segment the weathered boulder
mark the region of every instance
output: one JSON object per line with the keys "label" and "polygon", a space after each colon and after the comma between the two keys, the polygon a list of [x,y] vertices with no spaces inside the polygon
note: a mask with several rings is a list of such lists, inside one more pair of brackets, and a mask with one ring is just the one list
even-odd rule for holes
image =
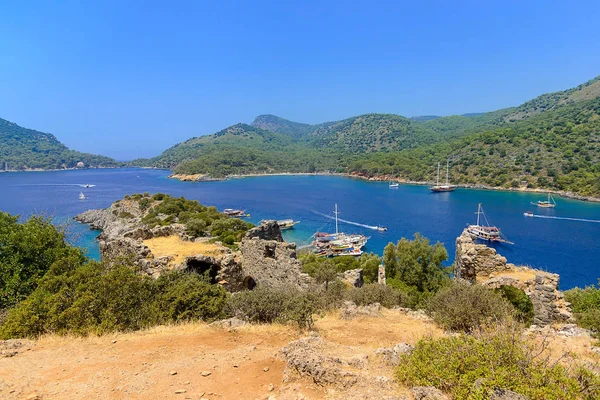
{"label": "weathered boulder", "polygon": [[357,383],[358,377],[357,373],[346,371],[340,367],[339,359],[332,358],[325,355],[326,343],[322,338],[315,334],[289,343],[289,344],[281,349],[281,353],[284,357],[287,363],[286,371],[284,373],[284,381],[289,381],[294,373],[304,376],[310,377],[316,384],[321,385],[329,384],[344,387],[349,387]]}
{"label": "weathered boulder", "polygon": [[382,315],[380,312],[381,308],[380,304],[376,303],[365,306],[357,306],[354,302],[350,301],[345,301],[342,306],[340,313],[340,318],[346,320],[352,319],[358,316],[378,317]]}
{"label": "weathered boulder", "polygon": [[529,399],[525,396],[507,389],[504,389],[496,388],[492,394],[490,396],[490,400],[527,400]]}
{"label": "weathered boulder", "polygon": [[229,329],[237,328],[246,325],[246,321],[240,319],[235,317],[234,317],[226,319],[217,321],[216,321],[210,324],[208,325],[212,327],[213,327]]}
{"label": "weathered boulder", "polygon": [[280,242],[284,242],[280,227],[275,219],[270,221],[265,221],[258,226],[248,231],[244,237],[248,239],[257,238],[264,240],[274,240]]}
{"label": "weathered boulder", "polygon": [[450,400],[448,396],[446,396],[443,392],[436,388],[432,386],[419,386],[411,388],[412,393],[415,399],[416,400]]}
{"label": "weathered boulder", "polygon": [[389,348],[383,347],[376,350],[375,353],[382,356],[383,360],[390,365],[397,366],[400,360],[400,356],[404,354],[410,354],[414,350],[414,346],[407,343],[397,343],[393,348]]}

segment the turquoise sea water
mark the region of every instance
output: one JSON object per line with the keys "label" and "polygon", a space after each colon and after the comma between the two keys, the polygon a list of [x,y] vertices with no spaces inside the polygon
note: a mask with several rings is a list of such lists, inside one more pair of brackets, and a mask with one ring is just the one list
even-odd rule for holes
{"label": "turquoise sea water", "polygon": [[[600,223],[546,218],[529,218],[522,215],[527,209],[541,215],[600,221],[600,204],[557,198],[558,207],[547,210],[532,206],[530,202],[545,198],[540,194],[461,189],[448,193],[433,194],[424,186],[402,185],[397,189],[389,189],[387,184],[330,176],[280,176],[233,179],[221,182],[193,183],[167,179],[168,171],[141,169],[109,169],[72,171],[0,173],[0,210],[25,216],[40,212],[52,216],[59,223],[70,221],[73,216],[90,208],[103,208],[127,194],[161,192],[196,200],[220,208],[244,208],[251,214],[250,221],[257,223],[262,219],[292,218],[302,222],[293,229],[284,233],[287,240],[303,245],[309,243],[311,235],[318,230],[334,231],[334,222],[321,214],[332,215],[335,202],[339,205],[341,219],[368,225],[382,225],[388,228],[387,232],[380,232],[359,226],[340,223],[340,230],[349,233],[360,232],[371,237],[365,250],[381,254],[386,243],[420,232],[433,242],[440,241],[448,248],[451,263],[454,257],[454,241],[467,224],[475,221],[477,204],[482,203],[491,223],[498,226],[515,245],[495,245],[496,249],[512,263],[532,266],[560,274],[563,289],[595,283],[600,276]],[[94,239],[97,233],[80,224],[72,222],[69,226],[70,239],[76,244],[86,248],[90,257],[99,258],[98,246]],[[90,198],[83,201],[78,199],[80,191]],[[93,188],[82,188],[82,184],[94,184]]]}

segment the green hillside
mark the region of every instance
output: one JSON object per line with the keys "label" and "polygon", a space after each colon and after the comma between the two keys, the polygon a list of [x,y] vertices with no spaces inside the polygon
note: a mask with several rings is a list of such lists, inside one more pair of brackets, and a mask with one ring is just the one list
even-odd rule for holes
{"label": "green hillside", "polygon": [[14,123],[0,119],[0,170],[8,169],[13,170],[40,169],[52,169],[75,168],[78,162],[83,162],[86,167],[112,167],[121,165],[113,159],[106,157],[69,150],[65,145],[58,141],[54,135],[24,128]]}
{"label": "green hillside", "polygon": [[136,160],[135,165],[155,166],[172,168],[177,173],[204,173],[219,177],[235,174],[275,172],[335,172],[358,173],[368,176],[386,175],[418,181],[432,181],[436,163],[451,160],[451,178],[454,183],[494,186],[507,188],[524,186],[569,191],[584,195],[600,196],[600,76],[575,88],[560,92],[542,95],[517,107],[488,112],[444,117],[430,116],[411,118],[390,114],[366,114],[338,121],[314,125],[293,122],[271,115],[261,115],[250,125],[238,124],[212,135],[197,137],[172,147],[156,158],[148,160]]}

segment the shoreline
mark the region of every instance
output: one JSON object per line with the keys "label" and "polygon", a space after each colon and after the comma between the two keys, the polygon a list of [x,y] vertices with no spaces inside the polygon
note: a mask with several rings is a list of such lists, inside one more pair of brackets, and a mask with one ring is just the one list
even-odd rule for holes
{"label": "shoreline", "polygon": [[[357,179],[374,182],[384,182],[393,181],[405,185],[414,185],[425,186],[432,185],[432,182],[420,181],[412,181],[404,179],[393,179],[389,176],[375,176],[371,177],[353,173],[318,172],[310,173],[301,173],[281,172],[279,173],[234,174],[223,178],[212,178],[206,174],[193,174],[189,175],[179,174],[171,174],[167,178],[177,179],[183,182],[206,182],[225,181],[231,179],[240,179],[250,177],[289,176],[336,176]],[[482,184],[457,184],[453,186],[458,188],[488,190],[495,191],[550,194],[570,199],[595,203],[600,203],[600,197],[588,196],[579,195],[575,193],[548,189],[536,188],[513,188],[495,187]]]}

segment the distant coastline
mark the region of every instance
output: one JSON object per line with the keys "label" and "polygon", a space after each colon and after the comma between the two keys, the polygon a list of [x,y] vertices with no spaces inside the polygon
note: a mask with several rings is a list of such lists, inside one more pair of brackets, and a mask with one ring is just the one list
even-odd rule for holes
{"label": "distant coastline", "polygon": [[[290,172],[281,172],[277,173],[263,173],[241,174],[234,174],[221,178],[214,178],[207,174],[171,174],[167,178],[177,179],[183,182],[209,182],[220,181],[250,177],[281,176],[338,176],[376,182],[381,182],[394,181],[401,184],[426,186],[434,184],[432,182],[420,181],[413,181],[402,179],[392,178],[388,175],[376,176],[369,176],[353,173],[320,172],[306,173],[298,172],[294,173]],[[523,187],[517,188],[513,188],[495,187],[482,184],[458,184],[453,185],[460,188],[515,192],[542,193],[548,193],[566,198],[583,201],[600,203],[600,197],[578,195],[577,193],[538,188],[527,188]]]}

